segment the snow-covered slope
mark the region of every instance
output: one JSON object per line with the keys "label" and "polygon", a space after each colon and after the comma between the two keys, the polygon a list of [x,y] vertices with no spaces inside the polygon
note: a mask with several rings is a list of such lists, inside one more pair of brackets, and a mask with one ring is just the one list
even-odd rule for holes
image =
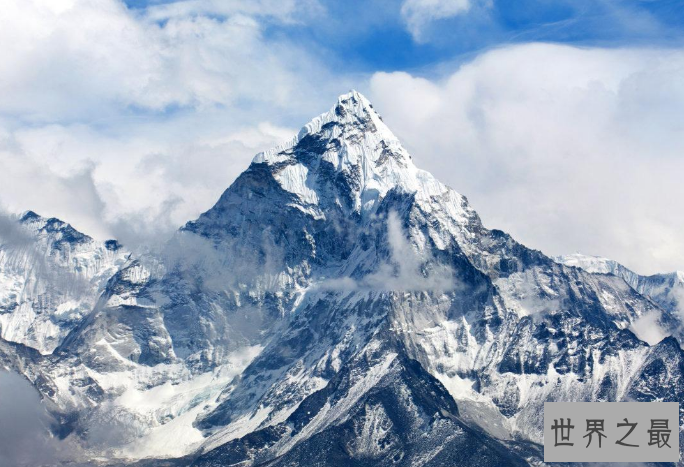
{"label": "snow-covered slope", "polygon": [[107,281],[123,262],[127,252],[114,240],[101,243],[77,231],[68,224],[54,218],[46,219],[30,211],[22,215],[12,230],[0,238],[0,337],[8,341],[24,344],[46,354],[51,353],[68,333],[77,326],[92,309]]}
{"label": "snow-covered slope", "polygon": [[580,268],[592,273],[601,274],[610,274],[621,278],[636,291],[654,301],[662,311],[653,315],[638,317],[633,324],[635,332],[643,334],[647,341],[660,340],[669,335],[673,335],[684,343],[684,329],[682,328],[684,320],[684,272],[680,271],[669,273],[643,276],[636,273],[617,262],[606,258],[575,253],[575,254],[559,256],[554,258],[559,263]]}
{"label": "snow-covered slope", "polygon": [[684,313],[684,271],[678,271],[647,276],[639,275],[616,261],[601,257],[574,253],[576,254],[558,256],[553,258],[558,262],[567,265],[581,268],[591,273],[612,274],[622,278],[633,288],[640,293],[650,298],[663,308],[670,311],[679,311]]}
{"label": "snow-covered slope", "polygon": [[465,198],[417,167],[365,97],[353,91],[339,98],[333,109],[309,122],[291,142],[256,156],[248,169],[227,189],[212,208],[179,230],[158,255],[132,256],[111,276],[92,311],[49,356],[0,340],[0,363],[23,373],[39,389],[51,411],[62,421],[60,434],[78,440],[89,455],[112,458],[171,457],[187,454],[182,465],[338,465],[516,465],[539,462],[543,402],[550,400],[681,400],[684,384],[681,349],[673,338],[651,346],[629,330],[637,319],[664,311],[617,276],[594,274],[559,263],[514,241],[504,232],[486,229]]}

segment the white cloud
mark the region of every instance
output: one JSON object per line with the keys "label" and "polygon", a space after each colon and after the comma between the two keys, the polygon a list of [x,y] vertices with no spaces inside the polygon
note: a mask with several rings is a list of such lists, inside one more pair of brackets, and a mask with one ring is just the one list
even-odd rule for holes
{"label": "white cloud", "polygon": [[[169,232],[209,207],[247,165],[254,154],[288,138],[296,126],[329,107],[337,95],[352,87],[363,88],[366,77],[337,75],[296,44],[269,39],[263,30],[268,22],[294,23],[321,12],[317,2],[304,0],[246,2],[186,1],[130,11],[118,0],[5,1],[0,28],[0,204],[13,212],[32,209],[42,214],[60,217],[87,233],[101,238],[115,236],[127,243]],[[525,243],[553,255],[578,251],[615,258],[643,274],[684,268],[684,218],[676,215],[683,194],[678,174],[684,173],[684,134],[680,117],[684,108],[684,53],[676,50],[607,50],[533,44],[488,51],[444,79],[429,80],[404,73],[374,74],[369,85],[372,101],[421,165],[470,197],[488,225],[506,230]],[[404,16],[423,5],[419,18],[438,19],[466,7],[426,2],[405,3]]]}
{"label": "white cloud", "polygon": [[[4,44],[0,65],[0,111],[40,121],[59,119],[106,118],[116,111],[133,107],[160,111],[170,106],[202,107],[216,104],[229,105],[238,100],[250,100],[286,105],[300,84],[297,72],[311,64],[299,49],[263,38],[261,23],[247,14],[257,7],[246,2],[230,3],[231,7],[218,8],[219,3],[180,2],[135,14],[117,0],[76,0],[56,2],[49,0],[10,0],[3,5],[3,13],[0,17],[0,43]],[[297,7],[296,2],[264,2],[259,13],[289,22]]]}
{"label": "white cloud", "polygon": [[638,338],[646,342],[650,345],[655,345],[670,334],[659,324],[660,312],[649,312],[651,313],[646,313],[633,322],[630,328]]}
{"label": "white cloud", "polygon": [[488,226],[505,230],[524,243],[550,255],[577,251],[611,257],[643,274],[680,269],[684,266],[684,217],[678,215],[684,195],[684,126],[680,117],[684,111],[684,50],[659,50],[589,49],[547,44],[530,44],[489,51],[440,80],[429,80],[404,73],[376,73],[371,80],[371,100],[422,167],[434,173],[469,198]]}
{"label": "white cloud", "polygon": [[295,22],[318,12],[316,2],[309,0],[238,2],[186,1],[129,11],[120,0],[8,0],[0,17],[0,41],[3,45],[0,66],[0,202],[13,212],[31,209],[45,215],[61,217],[87,233],[100,237],[117,236],[127,243],[173,230],[209,207],[258,152],[289,138],[296,131],[281,126],[280,121],[303,121],[327,105],[345,86],[304,50],[283,40],[270,40],[263,35],[264,22]]}
{"label": "white cloud", "polygon": [[[180,125],[189,141],[156,134],[157,125],[152,125],[148,135],[136,134],[129,138],[107,135],[83,125],[53,125],[15,130],[7,139],[0,138],[0,160],[4,169],[0,173],[0,200],[9,211],[16,212],[31,209],[43,215],[60,217],[86,233],[101,238],[116,237],[129,245],[167,235],[211,206],[235,177],[246,168],[255,153],[287,139],[294,132],[265,122],[252,127],[229,126],[225,133],[215,130],[217,134],[205,134],[191,126]],[[171,133],[177,125],[163,124]]]}
{"label": "white cloud", "polygon": [[[421,42],[423,39],[424,28],[434,21],[448,18],[467,13],[478,0],[405,0],[401,8],[401,14],[406,24],[408,30],[416,41]],[[482,4],[489,5],[492,1],[486,0]]]}

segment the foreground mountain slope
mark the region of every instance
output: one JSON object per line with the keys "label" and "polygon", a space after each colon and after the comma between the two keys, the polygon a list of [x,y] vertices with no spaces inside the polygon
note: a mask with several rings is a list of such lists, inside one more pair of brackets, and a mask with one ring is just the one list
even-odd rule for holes
{"label": "foreground mountain slope", "polygon": [[283,422],[264,428],[227,443],[197,459],[193,465],[202,466],[218,466],[254,464],[299,466],[316,465],[423,465],[428,466],[451,465],[526,465],[525,461],[499,442],[484,433],[466,426],[458,417],[458,408],[443,386],[414,361],[385,347],[382,341],[374,340],[342,368],[325,387],[305,398],[295,411]]}
{"label": "foreground mountain slope", "polygon": [[[417,167],[365,97],[355,92],[341,96],[333,109],[308,123],[291,142],[256,156],[249,168],[226,190],[214,207],[182,228],[158,254],[132,257],[110,278],[91,314],[73,329],[49,357],[31,354],[0,344],[4,364],[24,373],[38,388],[53,411],[69,423],[61,434],[79,440],[88,453],[115,458],[169,457],[195,453],[197,465],[296,465],[314,457],[323,465],[398,462],[402,465],[438,465],[451,462],[496,465],[538,460],[543,403],[550,400],[626,400],[638,397],[677,401],[682,383],[681,350],[675,340],[650,346],[629,329],[637,319],[663,310],[616,276],[601,276],[563,265],[520,244],[501,231],[486,229],[465,198]],[[646,390],[657,379],[658,394]]]}

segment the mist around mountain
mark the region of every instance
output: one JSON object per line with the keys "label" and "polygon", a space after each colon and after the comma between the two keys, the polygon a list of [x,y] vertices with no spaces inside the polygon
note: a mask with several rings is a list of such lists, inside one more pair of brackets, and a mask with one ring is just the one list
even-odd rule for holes
{"label": "mist around mountain", "polygon": [[555,260],[519,243],[504,232],[486,228],[466,198],[418,167],[365,97],[353,91],[340,97],[331,110],[309,121],[292,141],[258,155],[209,211],[183,226],[164,244],[144,252],[130,252],[116,241],[98,242],[65,223],[29,212],[0,226],[0,365],[11,373],[11,388],[29,383],[37,392],[16,404],[32,408],[40,398],[41,411],[11,416],[26,420],[32,433],[43,433],[50,454],[27,460],[4,446],[16,465],[56,465],[60,463],[222,466],[353,466],[538,465],[542,463],[543,403],[549,401],[684,401],[684,355],[681,348],[680,275],[642,278],[609,262],[566,257]]}

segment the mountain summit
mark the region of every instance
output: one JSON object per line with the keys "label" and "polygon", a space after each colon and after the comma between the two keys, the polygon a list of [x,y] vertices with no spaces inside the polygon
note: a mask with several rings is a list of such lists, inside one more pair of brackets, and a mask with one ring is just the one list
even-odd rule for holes
{"label": "mountain summit", "polygon": [[338,168],[342,169],[346,166],[363,165],[369,166],[380,165],[388,160],[382,156],[391,150],[404,168],[410,161],[410,157],[402,147],[398,140],[384,123],[369,101],[355,90],[339,97],[336,105],[329,111],[318,116],[302,127],[299,133],[289,142],[258,154],[253,159],[253,163],[276,163],[285,160],[295,147],[301,144],[305,147],[315,141],[325,144],[345,143],[348,149],[334,158],[323,154],[318,154]]}
{"label": "mountain summit", "polygon": [[[44,355],[26,345],[0,340],[0,362],[26,376],[40,392],[56,421],[54,432],[81,445],[87,458],[129,459],[182,457],[180,465],[303,466],[378,465],[382,466],[521,465],[541,463],[543,403],[550,400],[684,400],[684,357],[676,339],[669,337],[649,345],[630,330],[645,316],[655,316],[672,335],[679,325],[675,317],[614,274],[597,274],[560,264],[497,230],[486,229],[465,198],[418,168],[364,96],[354,92],[341,96],[332,109],[308,123],[290,143],[260,154],[207,212],[183,226],[158,255],[128,256],[109,277],[92,309],[72,325],[55,350]],[[15,308],[9,303],[2,312],[11,315]]]}
{"label": "mountain summit", "polygon": [[[413,195],[424,200],[449,193],[458,197],[461,205],[460,195],[438,182],[430,173],[416,168],[408,153],[382,120],[369,101],[358,92],[353,91],[339,97],[336,105],[329,111],[315,118],[304,126],[296,137],[285,144],[256,155],[246,175],[252,171],[267,172],[280,188],[294,197],[301,210],[324,217],[326,211],[341,209],[348,215],[365,215],[374,211],[380,201],[391,191]],[[224,202],[229,202],[228,197],[235,194],[235,183],[222,197],[210,213],[221,208]]]}

